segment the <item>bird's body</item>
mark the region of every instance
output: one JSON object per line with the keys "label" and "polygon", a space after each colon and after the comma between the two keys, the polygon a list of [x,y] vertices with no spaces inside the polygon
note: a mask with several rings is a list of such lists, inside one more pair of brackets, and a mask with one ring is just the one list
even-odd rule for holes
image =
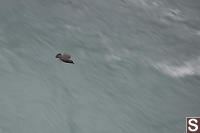
{"label": "bird's body", "polygon": [[63,57],[66,58],[70,59],[72,57],[68,54],[65,54],[64,52]]}
{"label": "bird's body", "polygon": [[59,52],[56,56],[56,58],[58,58],[62,61],[66,63],[70,63],[74,64],[74,63],[71,59],[70,60],[71,56],[67,54],[63,54],[63,55],[60,53]]}

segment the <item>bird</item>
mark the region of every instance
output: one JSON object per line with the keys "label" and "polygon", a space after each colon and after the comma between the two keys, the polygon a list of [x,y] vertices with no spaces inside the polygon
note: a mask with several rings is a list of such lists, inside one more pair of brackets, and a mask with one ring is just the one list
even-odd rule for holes
{"label": "bird", "polygon": [[70,58],[72,57],[68,54],[63,53],[65,54],[62,55],[61,53],[58,53],[56,56],[56,58],[58,58],[62,61],[66,63],[70,63],[74,64],[74,63]]}

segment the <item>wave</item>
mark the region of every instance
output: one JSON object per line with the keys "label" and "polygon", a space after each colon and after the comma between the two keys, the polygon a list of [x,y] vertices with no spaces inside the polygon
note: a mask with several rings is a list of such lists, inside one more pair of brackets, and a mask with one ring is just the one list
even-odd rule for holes
{"label": "wave", "polygon": [[173,77],[180,77],[191,76],[198,75],[196,76],[200,75],[200,57],[197,59],[184,62],[182,65],[173,65],[169,63],[157,63],[154,67],[164,73],[169,75]]}

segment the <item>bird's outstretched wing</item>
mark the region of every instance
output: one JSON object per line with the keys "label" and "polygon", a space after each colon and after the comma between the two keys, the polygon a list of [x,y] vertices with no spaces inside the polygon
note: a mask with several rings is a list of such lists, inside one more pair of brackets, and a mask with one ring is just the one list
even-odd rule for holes
{"label": "bird's outstretched wing", "polygon": [[68,54],[65,54],[64,52],[63,57],[66,58],[70,59],[72,57]]}

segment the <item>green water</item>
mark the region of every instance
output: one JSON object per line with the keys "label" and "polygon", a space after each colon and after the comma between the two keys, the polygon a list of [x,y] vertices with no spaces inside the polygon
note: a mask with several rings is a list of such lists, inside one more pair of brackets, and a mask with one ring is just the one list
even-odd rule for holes
{"label": "green water", "polygon": [[[181,133],[185,132],[185,116],[200,116],[200,102],[199,98],[200,90],[200,29],[199,25],[200,21],[200,2],[197,0],[190,1],[184,0],[166,0],[164,1],[154,0],[83,0],[67,0],[0,0],[0,7],[0,119],[0,133]],[[75,64],[66,64],[57,60],[54,56],[59,52],[65,52],[70,54]]]}

